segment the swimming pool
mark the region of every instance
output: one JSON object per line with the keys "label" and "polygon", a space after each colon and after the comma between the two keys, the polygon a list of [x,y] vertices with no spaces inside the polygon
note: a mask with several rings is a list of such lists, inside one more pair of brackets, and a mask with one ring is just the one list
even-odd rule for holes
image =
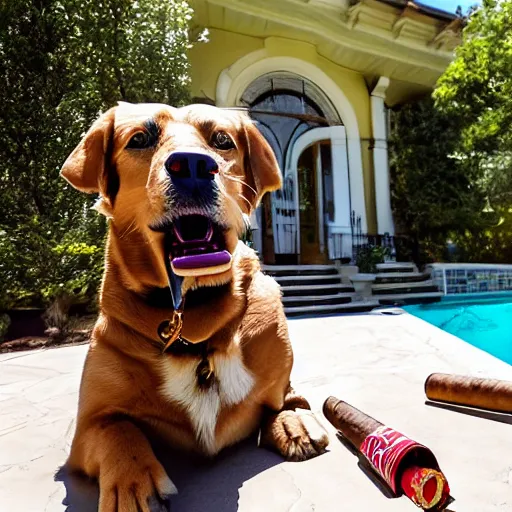
{"label": "swimming pool", "polygon": [[468,295],[463,297],[449,298],[445,297],[441,302],[431,304],[404,306],[404,310],[444,330],[512,365],[512,293],[497,295]]}

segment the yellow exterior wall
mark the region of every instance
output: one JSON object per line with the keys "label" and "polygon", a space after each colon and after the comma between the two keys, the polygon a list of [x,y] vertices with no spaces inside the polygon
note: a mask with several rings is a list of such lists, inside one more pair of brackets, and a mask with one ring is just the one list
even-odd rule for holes
{"label": "yellow exterior wall", "polygon": [[344,93],[352,105],[356,115],[361,139],[366,211],[368,232],[377,233],[372,157],[368,142],[372,136],[370,95],[364,77],[359,73],[344,68],[318,55],[314,46],[303,42],[274,37],[263,39],[210,28],[209,42],[197,45],[190,50],[192,89],[192,96],[205,97],[215,100],[217,81],[221,72],[232,65],[245,55],[265,48],[268,56],[281,56],[298,58],[315,65],[332,79]]}
{"label": "yellow exterior wall", "polygon": [[191,65],[190,73],[192,82],[191,87],[193,97],[205,97],[215,100],[215,94],[217,81],[222,70],[230,66],[240,58],[254,51],[264,48],[264,40],[253,37],[220,30],[210,29],[209,42],[195,45],[189,52],[189,57]]}
{"label": "yellow exterior wall", "polygon": [[373,155],[369,143],[372,136],[371,105],[370,94],[364,77],[359,73],[348,70],[329,61],[317,55],[316,65],[332,78],[347,97],[354,108],[358,123],[361,141],[366,212],[368,229],[368,233],[377,233],[376,205],[375,200],[373,162]]}

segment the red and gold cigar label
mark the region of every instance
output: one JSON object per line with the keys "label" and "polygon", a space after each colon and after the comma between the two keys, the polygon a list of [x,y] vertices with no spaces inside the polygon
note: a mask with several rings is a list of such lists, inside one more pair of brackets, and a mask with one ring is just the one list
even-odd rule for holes
{"label": "red and gold cigar label", "polygon": [[331,396],[325,402],[323,408],[324,415],[343,436],[364,455],[374,469],[386,482],[396,495],[405,494],[411,501],[424,510],[443,510],[452,500],[448,483],[438,464],[434,455],[431,450],[393,429],[384,425],[361,411],[343,401]]}
{"label": "red and gold cigar label", "polygon": [[459,405],[491,410],[506,413],[512,413],[512,382],[508,381],[486,378],[480,378],[468,376],[437,373],[433,373],[426,379],[425,386],[426,397],[433,401],[445,402]]}

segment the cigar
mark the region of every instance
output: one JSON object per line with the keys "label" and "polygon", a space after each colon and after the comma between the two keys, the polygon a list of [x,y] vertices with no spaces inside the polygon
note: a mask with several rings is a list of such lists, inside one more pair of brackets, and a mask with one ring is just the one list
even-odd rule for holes
{"label": "cigar", "polygon": [[425,380],[425,391],[426,395],[430,400],[450,403],[501,412],[512,413],[512,382],[494,379],[472,377],[468,376],[437,373],[433,373]]}
{"label": "cigar", "polygon": [[386,426],[352,406],[332,396],[325,401],[323,408],[324,415],[331,423],[370,463],[373,470],[382,477],[397,496],[404,494],[416,505],[424,510],[442,510],[454,499],[449,496],[450,489],[447,481],[439,466],[435,457],[431,450],[391,428]]}

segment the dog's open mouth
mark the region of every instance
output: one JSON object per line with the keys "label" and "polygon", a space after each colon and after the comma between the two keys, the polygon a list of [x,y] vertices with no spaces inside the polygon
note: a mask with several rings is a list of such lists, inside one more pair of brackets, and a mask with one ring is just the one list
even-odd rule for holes
{"label": "dog's open mouth", "polygon": [[166,249],[171,267],[175,274],[185,276],[194,276],[209,275],[224,272],[231,267],[231,254],[226,250],[225,243],[224,229],[203,215],[185,215],[176,219],[170,229],[166,234]]}

